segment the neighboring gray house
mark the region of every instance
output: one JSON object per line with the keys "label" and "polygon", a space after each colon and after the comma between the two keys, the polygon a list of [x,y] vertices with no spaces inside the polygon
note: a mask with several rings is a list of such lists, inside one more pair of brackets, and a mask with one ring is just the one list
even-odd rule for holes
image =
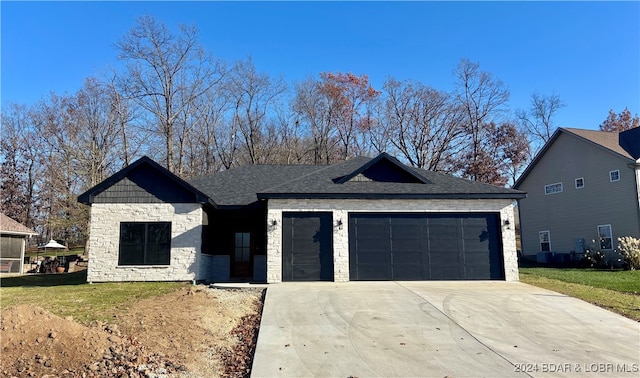
{"label": "neighboring gray house", "polygon": [[39,235],[34,231],[2,213],[0,213],[0,272],[5,273],[23,273],[24,256],[29,237]]}
{"label": "neighboring gray house", "polygon": [[515,189],[527,192],[527,197],[519,201],[519,206],[522,241],[522,255],[549,262],[552,252],[556,254],[556,260],[567,260],[572,252],[581,253],[587,248],[594,246],[605,252],[616,249],[618,237],[627,236],[640,237],[640,127],[620,133],[566,128],[560,128],[553,135],[514,185]]}
{"label": "neighboring gray house", "polygon": [[80,196],[78,200],[91,206],[88,281],[190,280],[205,281],[247,280],[268,282],[321,280],[338,281],[361,280],[518,280],[513,210],[515,201],[526,196],[523,192],[470,181],[406,166],[386,153],[374,158],[358,157],[332,165],[248,165],[185,182],[150,159],[143,157]]}

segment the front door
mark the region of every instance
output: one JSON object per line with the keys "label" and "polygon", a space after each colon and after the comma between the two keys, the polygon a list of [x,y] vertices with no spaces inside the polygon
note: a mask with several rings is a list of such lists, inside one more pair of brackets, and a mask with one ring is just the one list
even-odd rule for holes
{"label": "front door", "polygon": [[251,267],[251,233],[247,231],[243,232],[236,232],[234,235],[234,249],[232,269],[232,276],[235,277],[246,278],[252,276]]}

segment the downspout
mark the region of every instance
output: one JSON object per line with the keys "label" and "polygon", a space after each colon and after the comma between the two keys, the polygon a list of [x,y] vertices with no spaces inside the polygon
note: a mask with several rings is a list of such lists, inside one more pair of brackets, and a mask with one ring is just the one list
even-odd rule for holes
{"label": "downspout", "polygon": [[631,168],[635,170],[635,180],[637,196],[638,214],[638,235],[640,238],[640,159],[636,160],[635,164],[630,164]]}

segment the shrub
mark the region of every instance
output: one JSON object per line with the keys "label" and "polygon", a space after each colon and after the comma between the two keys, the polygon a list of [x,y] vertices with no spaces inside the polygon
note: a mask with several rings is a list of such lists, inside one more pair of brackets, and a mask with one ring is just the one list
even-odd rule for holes
{"label": "shrub", "polygon": [[640,270],[640,240],[632,237],[621,237],[617,239],[619,243],[618,248],[623,258],[624,268],[630,270]]}
{"label": "shrub", "polygon": [[601,251],[597,249],[593,248],[587,248],[582,258],[581,263],[582,267],[593,268],[606,268],[607,266],[605,258],[605,254]]}

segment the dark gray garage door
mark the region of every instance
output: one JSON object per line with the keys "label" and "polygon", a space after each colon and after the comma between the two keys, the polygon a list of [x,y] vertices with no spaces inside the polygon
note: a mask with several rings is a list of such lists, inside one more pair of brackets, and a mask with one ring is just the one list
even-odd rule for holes
{"label": "dark gray garage door", "polygon": [[393,214],[383,213],[369,214],[352,213],[349,217],[350,280],[471,280],[504,279],[501,238],[498,214],[493,213],[481,214]]}
{"label": "dark gray garage door", "polygon": [[289,212],[283,214],[283,281],[306,281],[333,280],[332,214],[324,212]]}

